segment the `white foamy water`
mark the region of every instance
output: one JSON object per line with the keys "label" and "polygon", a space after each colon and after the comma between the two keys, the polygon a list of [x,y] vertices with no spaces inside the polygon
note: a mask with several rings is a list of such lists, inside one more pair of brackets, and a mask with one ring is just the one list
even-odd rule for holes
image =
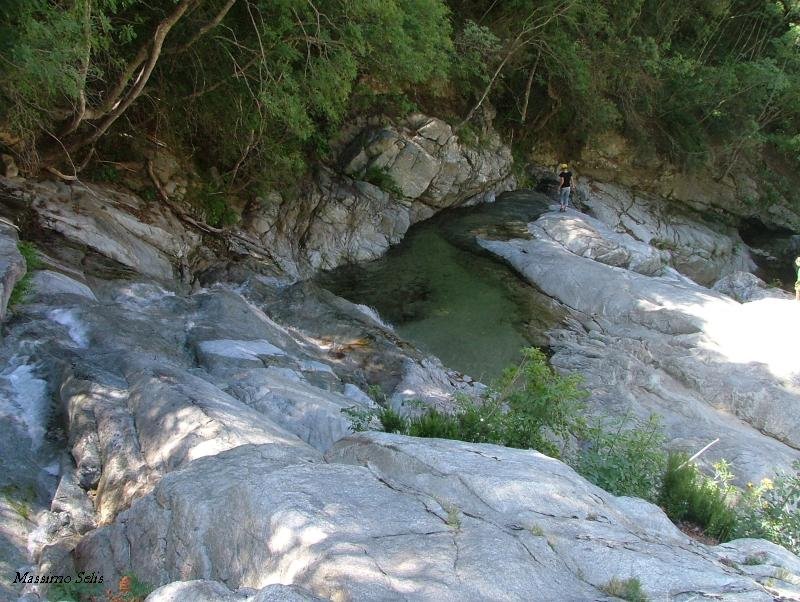
{"label": "white foamy water", "polygon": [[392,331],[395,329],[391,325],[385,322],[380,316],[377,310],[367,305],[363,304],[356,304],[355,306],[360,312],[368,317],[384,328],[388,330]]}
{"label": "white foamy water", "polygon": [[0,389],[0,417],[22,426],[32,443],[32,451],[37,451],[42,445],[46,431],[49,407],[46,382],[35,375],[35,365],[24,364],[24,359],[14,356],[9,363],[9,366],[0,378],[5,386]]}
{"label": "white foamy water", "polygon": [[128,307],[136,309],[150,305],[169,297],[176,297],[175,293],[153,283],[148,283],[136,282],[122,287],[115,292],[114,297],[114,301]]}
{"label": "white foamy water", "polygon": [[66,309],[55,309],[48,313],[48,317],[55,322],[67,328],[70,337],[77,347],[84,348],[88,347],[88,333],[85,325],[81,322],[77,316],[77,311]]}

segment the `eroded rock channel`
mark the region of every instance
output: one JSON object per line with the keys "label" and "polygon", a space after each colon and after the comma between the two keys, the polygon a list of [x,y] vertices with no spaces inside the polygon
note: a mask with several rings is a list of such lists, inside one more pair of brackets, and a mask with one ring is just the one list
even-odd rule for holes
{"label": "eroded rock channel", "polygon": [[[205,244],[166,206],[142,222],[141,199],[101,187],[3,183],[4,205],[11,220],[25,214],[35,235],[43,266],[34,275],[28,300],[5,323],[0,378],[3,424],[2,557],[3,598],[47,599],[47,586],[13,582],[17,572],[30,575],[102,575],[104,584],[116,584],[124,574],[158,587],[147,600],[587,600],[609,598],[602,588],[614,578],[636,577],[652,599],[772,600],[795,595],[800,561],[786,550],[762,540],[739,540],[715,547],[696,542],[672,525],[661,510],[642,500],[613,496],[587,482],[568,466],[536,452],[375,432],[353,434],[343,408],[371,408],[367,389],[378,384],[397,409],[409,398],[445,408],[456,391],[479,387],[469,373],[469,356],[444,363],[408,341],[414,321],[395,318],[367,289],[361,301],[376,306],[391,328],[369,307],[338,297],[315,282],[299,282],[243,253],[234,259]],[[796,458],[797,376],[789,364],[757,362],[761,356],[743,340],[748,355],[722,357],[728,331],[717,317],[736,322],[763,306],[785,325],[795,308],[777,292],[752,285],[768,298],[745,305],[687,279],[708,282],[728,275],[727,285],[743,294],[734,273],[748,265],[745,247],[728,235],[688,221],[671,220],[668,228],[637,213],[628,202],[623,216],[598,185],[586,183],[586,204],[598,218],[551,212],[542,198],[502,199],[496,206],[459,215],[447,213],[409,236],[423,254],[472,254],[453,288],[452,307],[438,291],[421,303],[423,330],[433,330],[440,310],[481,319],[496,305],[508,318],[490,343],[514,356],[520,343],[547,342],[557,366],[584,373],[597,409],[625,401],[639,411],[663,411],[672,437],[690,446],[722,431],[728,444],[719,447],[754,474]],[[522,297],[535,289],[472,247],[476,239],[535,286],[549,317],[533,329]],[[2,228],[4,286],[13,286],[22,273],[15,228]],[[384,279],[399,270],[366,265]],[[419,255],[403,259],[409,271],[420,266]],[[190,263],[196,269],[194,285],[185,276]],[[515,201],[526,205],[498,219]],[[721,396],[735,380],[737,396]]]}

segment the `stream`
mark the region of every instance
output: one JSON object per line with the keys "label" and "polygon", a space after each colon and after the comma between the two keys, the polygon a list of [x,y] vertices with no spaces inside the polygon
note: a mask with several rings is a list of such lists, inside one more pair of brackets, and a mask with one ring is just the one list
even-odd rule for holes
{"label": "stream", "polygon": [[445,365],[485,382],[498,377],[506,366],[518,361],[520,349],[527,346],[547,346],[546,332],[560,321],[560,313],[550,299],[522,280],[511,268],[482,250],[475,241],[475,237],[508,239],[528,236],[526,225],[547,210],[552,201],[544,195],[528,189],[501,194],[496,202],[472,208],[447,210],[411,228],[402,242],[381,258],[363,264],[343,266],[318,276],[317,281],[332,292],[353,302],[370,306],[403,337],[424,351],[440,358]]}

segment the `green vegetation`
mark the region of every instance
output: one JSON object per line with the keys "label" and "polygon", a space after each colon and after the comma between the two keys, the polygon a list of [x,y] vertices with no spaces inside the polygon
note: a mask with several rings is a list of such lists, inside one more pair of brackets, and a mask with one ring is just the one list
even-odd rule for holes
{"label": "green vegetation", "polygon": [[575,465],[576,470],[593,483],[614,494],[653,500],[657,497],[666,465],[666,455],[663,449],[665,440],[662,430],[661,422],[658,416],[652,415],[644,424],[636,425],[630,417],[621,420],[599,422],[588,427],[585,434],[586,444]]}
{"label": "green vegetation", "polygon": [[218,228],[231,225],[235,223],[238,217],[236,213],[229,206],[226,196],[226,192],[220,187],[212,184],[207,184],[197,189],[190,199],[202,215],[206,223],[211,226]]}
{"label": "green vegetation", "polygon": [[369,430],[372,426],[373,422],[376,417],[375,411],[358,406],[349,406],[351,407],[340,409],[341,413],[350,421],[350,427],[353,432],[361,432]]}
{"label": "green vegetation", "polygon": [[667,462],[667,468],[663,478],[659,502],[669,517],[675,522],[686,520],[703,528],[706,534],[721,541],[728,541],[736,531],[737,515],[728,500],[732,491],[729,483],[731,475],[725,464],[717,464],[715,478],[711,479],[702,475],[694,464],[688,462],[688,456],[679,453],[670,455]]}
{"label": "green vegetation", "polygon": [[362,178],[362,180],[372,184],[384,191],[395,196],[400,197],[404,196],[400,188],[389,173],[384,169],[373,166],[368,168]]}
{"label": "green vegetation", "polygon": [[523,359],[520,365],[507,369],[498,384],[488,390],[480,401],[465,397],[459,399],[459,410],[451,415],[431,408],[416,418],[406,419],[393,412],[383,411],[378,415],[385,430],[420,437],[456,439],[465,441],[491,443],[526,449],[535,449],[559,458],[562,449],[574,435],[582,432],[585,425],[581,412],[586,393],[580,386],[580,378],[559,376],[550,367],[543,353],[535,348],[523,349]]}
{"label": "green vegetation", "polygon": [[800,461],[793,464],[794,472],[779,475],[774,479],[765,479],[759,485],[748,487],[737,505],[738,521],[735,537],[758,537],[767,539],[785,547],[796,554],[800,554],[800,501]]}
{"label": "green vegetation", "polygon": [[369,390],[380,407],[377,411],[355,407],[344,409],[355,432],[380,426],[385,432],[421,437],[442,438],[536,450],[562,459],[588,480],[615,495],[639,497],[659,504],[674,522],[695,524],[709,537],[722,541],[738,537],[765,538],[798,553],[800,548],[800,463],[795,464],[795,473],[784,474],[741,492],[731,485],[733,474],[725,461],[714,464],[714,475],[706,476],[682,453],[665,453],[665,438],[659,416],[654,415],[641,422],[629,416],[615,420],[586,420],[584,401],[586,394],[578,378],[555,373],[540,350],[530,348],[522,350],[523,360],[519,365],[506,370],[499,382],[487,390],[481,399],[459,398],[457,411],[449,413],[429,408],[416,417],[408,418],[389,408],[385,394],[375,386]]}
{"label": "green vegetation", "polygon": [[461,527],[461,514],[460,510],[456,507],[452,505],[448,504],[444,504],[443,508],[444,507],[447,513],[447,524],[453,529],[458,531]]}
{"label": "green vegetation", "polygon": [[87,160],[111,161],[129,144],[142,150],[152,144],[154,132],[179,154],[192,157],[205,169],[215,166],[232,190],[259,190],[265,185],[289,185],[312,161],[329,159],[329,141],[345,119],[361,114],[396,117],[417,109],[451,118],[466,144],[480,144],[482,107],[494,106],[502,133],[520,149],[530,149],[542,140],[555,142],[558,151],[574,157],[593,135],[615,130],[638,144],[641,159],[655,158],[652,150],[680,165],[701,167],[721,178],[748,161],[761,161],[765,151],[791,174],[800,162],[800,59],[798,52],[800,2],[765,0],[535,0],[389,0],[383,1],[221,0],[144,3],[131,0],[78,0],[66,3],[43,0],[5,0],[0,8],[0,127],[4,144],[28,173],[45,164],[71,174]]}
{"label": "green vegetation", "polygon": [[642,590],[641,584],[638,578],[630,578],[623,580],[613,577],[606,585],[601,588],[605,593],[630,602],[647,602],[648,599]]}
{"label": "green vegetation", "polygon": [[5,500],[14,512],[26,521],[31,519],[32,506],[36,499],[36,493],[34,488],[31,484],[23,487],[16,484],[9,484],[0,488],[0,494]]}
{"label": "green vegetation", "polygon": [[42,263],[35,246],[31,242],[21,241],[18,244],[18,249],[26,262],[26,273],[16,284],[9,298],[8,307],[13,308],[23,302],[31,291],[32,271],[42,268]]}
{"label": "green vegetation", "polygon": [[388,100],[424,86],[428,94],[444,88],[452,49],[449,9],[442,0],[356,0],[345,3],[334,0],[222,0],[145,3],[128,0],[82,0],[66,3],[37,0],[9,0],[0,6],[0,131],[6,132],[22,165],[30,171],[42,163],[56,166],[70,174],[94,148],[104,161],[114,157],[120,133],[147,147],[154,131],[184,154],[193,155],[203,168],[214,166],[237,188],[278,182],[284,184],[305,171],[308,156],[317,158],[352,106],[384,108]]}

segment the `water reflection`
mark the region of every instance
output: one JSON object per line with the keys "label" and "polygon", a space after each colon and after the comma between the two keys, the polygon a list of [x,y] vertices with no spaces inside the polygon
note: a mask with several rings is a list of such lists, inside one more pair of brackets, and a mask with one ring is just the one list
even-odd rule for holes
{"label": "water reflection", "polygon": [[525,346],[546,344],[544,333],[560,319],[550,300],[519,278],[510,268],[482,251],[475,242],[475,236],[506,238],[527,235],[526,224],[548,209],[549,199],[531,190],[502,194],[496,203],[475,208],[447,211],[411,229],[403,242],[381,259],[358,265],[344,266],[318,277],[320,284],[351,301],[375,307],[383,319],[393,324],[399,335],[409,340],[425,351],[436,355],[448,366],[483,380],[490,380],[499,375],[503,367],[518,359],[519,349]]}

